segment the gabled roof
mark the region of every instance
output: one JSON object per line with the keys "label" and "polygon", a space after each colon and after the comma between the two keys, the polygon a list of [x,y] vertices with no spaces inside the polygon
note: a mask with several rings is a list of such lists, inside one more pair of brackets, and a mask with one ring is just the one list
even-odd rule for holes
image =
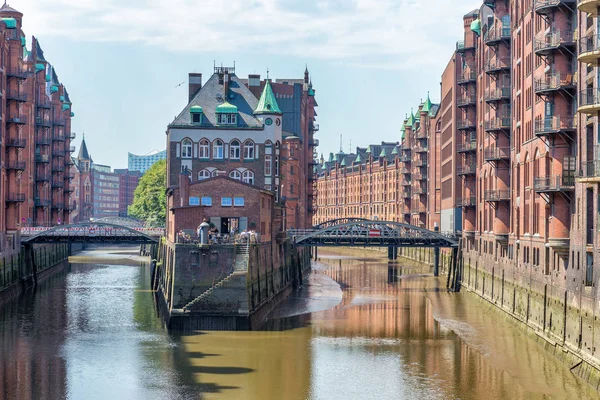
{"label": "gabled roof", "polygon": [[22,15],[23,15],[22,13],[11,7],[5,2],[3,6],[0,9],[0,13],[16,13]]}
{"label": "gabled roof", "polygon": [[[233,74],[229,75],[229,92],[225,98],[223,83],[219,83],[219,74],[213,74],[206,83],[182,111],[168,127],[196,127],[218,128],[217,123],[216,112],[218,106],[226,102],[236,107],[238,111],[238,125],[233,127],[229,126],[221,128],[226,129],[262,128],[264,124],[253,115],[253,113],[259,101],[237,76]],[[203,119],[202,124],[192,123],[190,108],[195,105],[201,106],[203,111]]]}
{"label": "gabled roof", "polygon": [[78,156],[78,160],[91,160],[88,150],[86,145],[85,138],[83,138]]}
{"label": "gabled roof", "polygon": [[42,50],[38,40],[34,37],[35,47],[35,52],[36,62],[46,62],[46,60],[44,57],[44,55],[43,50]]}
{"label": "gabled roof", "polygon": [[254,112],[255,115],[264,114],[277,114],[281,115],[282,113],[279,107],[272,89],[271,84],[268,78],[260,98],[257,106]]}

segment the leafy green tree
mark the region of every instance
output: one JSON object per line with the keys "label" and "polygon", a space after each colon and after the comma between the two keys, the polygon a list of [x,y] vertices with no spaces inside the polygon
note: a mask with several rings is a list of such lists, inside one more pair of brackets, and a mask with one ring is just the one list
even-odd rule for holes
{"label": "leafy green tree", "polygon": [[128,208],[129,216],[142,220],[150,227],[161,227],[165,226],[166,220],[166,160],[160,160],[152,165],[141,178],[135,191],[133,203]]}

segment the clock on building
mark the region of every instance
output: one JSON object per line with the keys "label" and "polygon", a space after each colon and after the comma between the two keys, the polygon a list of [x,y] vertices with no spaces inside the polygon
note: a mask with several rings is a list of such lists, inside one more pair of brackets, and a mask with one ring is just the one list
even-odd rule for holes
{"label": "clock on building", "polygon": [[265,124],[270,126],[271,124],[272,126],[273,120],[270,118],[266,118],[265,123]]}

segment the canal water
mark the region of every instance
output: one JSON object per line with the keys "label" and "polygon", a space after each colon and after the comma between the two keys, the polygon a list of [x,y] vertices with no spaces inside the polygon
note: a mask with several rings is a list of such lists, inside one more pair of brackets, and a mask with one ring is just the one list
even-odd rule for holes
{"label": "canal water", "polygon": [[342,253],[320,250],[320,259],[304,286],[269,316],[260,332],[210,332],[181,336],[167,333],[157,313],[153,293],[149,290],[150,266],[136,255],[136,249],[103,249],[83,252],[35,291],[5,304],[0,308],[0,399],[362,399],[595,399],[599,395],[550,355],[543,348],[491,307],[467,293],[447,294],[443,278],[435,279],[421,266],[386,260],[384,252],[351,250]]}

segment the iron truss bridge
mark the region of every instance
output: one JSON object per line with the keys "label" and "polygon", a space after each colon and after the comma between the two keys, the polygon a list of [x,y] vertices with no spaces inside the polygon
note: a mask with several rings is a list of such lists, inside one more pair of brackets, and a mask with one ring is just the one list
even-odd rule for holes
{"label": "iron truss bridge", "polygon": [[459,238],[453,234],[446,234],[432,231],[412,225],[394,222],[352,219],[352,221],[340,220],[330,221],[307,230],[289,230],[287,233],[298,246],[369,246],[392,247],[442,247],[457,248],[459,243]]}
{"label": "iron truss bridge", "polygon": [[81,223],[79,224],[61,225],[49,228],[21,228],[21,235],[23,239],[23,243],[31,244],[65,242],[96,243],[113,243],[136,244],[148,243],[153,244],[157,243],[164,234],[164,229],[160,228],[131,228],[119,225],[107,223]]}

